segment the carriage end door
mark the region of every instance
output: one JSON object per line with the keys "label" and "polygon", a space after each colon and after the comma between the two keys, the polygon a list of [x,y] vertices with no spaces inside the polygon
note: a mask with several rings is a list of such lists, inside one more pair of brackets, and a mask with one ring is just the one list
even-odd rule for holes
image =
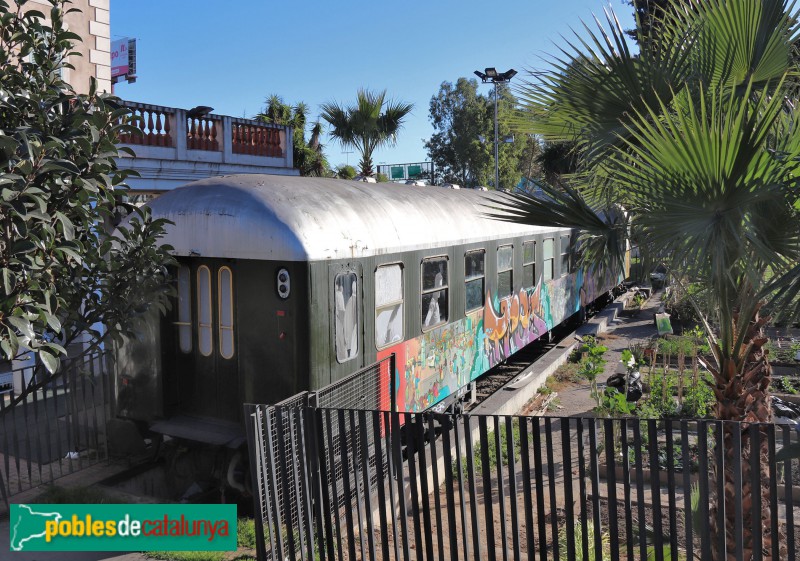
{"label": "carriage end door", "polygon": [[236,421],[240,410],[235,310],[235,264],[229,261],[192,259],[190,263],[181,263],[178,273],[179,313],[178,330],[178,375],[179,409],[185,413]]}

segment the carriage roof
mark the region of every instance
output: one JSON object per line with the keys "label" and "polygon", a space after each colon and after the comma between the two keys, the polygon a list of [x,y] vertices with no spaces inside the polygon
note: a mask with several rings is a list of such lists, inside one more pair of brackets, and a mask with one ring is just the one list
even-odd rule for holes
{"label": "carriage roof", "polygon": [[487,205],[502,198],[497,193],[380,183],[376,184],[334,179],[271,175],[242,174],[201,180],[166,193],[148,204],[155,217],[167,218],[175,224],[168,226],[164,242],[173,246],[175,255],[293,261],[307,261],[361,257],[476,242],[544,232],[552,229],[504,222],[486,218]]}

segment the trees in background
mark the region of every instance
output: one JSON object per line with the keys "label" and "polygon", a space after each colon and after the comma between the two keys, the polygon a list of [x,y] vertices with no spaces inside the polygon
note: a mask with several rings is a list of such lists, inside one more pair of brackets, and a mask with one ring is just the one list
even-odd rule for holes
{"label": "trees in background", "polygon": [[[0,2],[0,169],[0,355],[9,361],[31,352],[50,373],[56,372],[67,345],[80,338],[87,351],[99,348],[103,343],[132,333],[137,321],[152,308],[164,309],[169,291],[167,280],[168,248],[158,245],[165,221],[151,221],[146,212],[120,203],[126,171],[117,168],[119,132],[137,132],[125,123],[130,112],[120,106],[116,98],[97,92],[93,81],[89,95],[78,95],[61,77],[61,69],[70,67],[66,60],[79,36],[65,29],[63,19],[70,4],[62,0],[49,0],[48,23],[41,12],[32,9],[23,14],[17,5]],[[111,233],[122,212],[131,214],[126,227]],[[49,380],[37,373],[26,393]]]}
{"label": "trees in background", "polygon": [[[549,141],[573,143],[577,166],[561,189],[548,188],[552,201],[520,196],[501,213],[507,219],[542,225],[581,228],[582,263],[619,271],[626,242],[631,236],[649,254],[663,259],[676,285],[693,284],[712,306],[703,320],[714,358],[708,366],[714,380],[717,419],[751,422],[771,422],[769,394],[770,371],[762,328],[769,319],[760,315],[764,297],[770,297],[769,277],[793,279],[791,267],[800,261],[800,225],[795,210],[800,174],[800,113],[793,81],[799,70],[791,55],[798,35],[797,18],[781,0],[710,0],[694,2],[676,0],[659,23],[659,32],[639,42],[639,52],[634,54],[613,14],[607,16],[609,30],[598,29],[590,38],[577,40],[542,74],[531,75],[519,93],[523,112],[515,124],[520,131],[539,134]],[[725,509],[725,527],[716,526],[718,517],[712,513],[712,529],[734,550],[737,538],[733,504],[734,480],[741,476],[743,495],[763,494],[762,510],[744,513],[744,558],[753,554],[755,528],[762,528],[764,552],[768,552],[771,540],[768,488],[752,484],[760,478],[749,470],[760,464],[762,482],[769,482],[765,434],[757,445],[741,431],[742,474],[733,474],[733,425],[725,425],[725,464],[715,464],[715,477],[724,483],[725,498],[711,509]]]}
{"label": "trees in background", "polygon": [[449,182],[467,186],[487,184],[491,175],[488,171],[493,156],[491,145],[485,142],[493,137],[493,112],[490,116],[488,99],[478,93],[478,82],[474,79],[459,78],[455,84],[443,82],[438,93],[430,100],[429,117],[435,132],[425,144],[429,157],[433,163],[436,175],[435,181],[439,183]]}
{"label": "trees in background", "polygon": [[[434,165],[437,183],[449,182],[468,186],[494,185],[494,89],[488,97],[478,93],[478,80],[461,77],[455,83],[443,82],[438,93],[430,99],[429,117],[435,132],[424,144]],[[540,174],[539,156],[541,148],[537,138],[523,134],[515,136],[507,122],[514,109],[516,98],[508,87],[504,84],[498,87],[499,155],[500,182],[502,187],[511,188],[517,185],[522,177],[538,178]]]}
{"label": "trees in background", "polygon": [[318,120],[312,125],[310,140],[306,142],[306,133],[308,106],[302,101],[293,106],[285,103],[280,96],[273,94],[267,98],[264,110],[254,118],[266,123],[291,127],[293,132],[293,163],[302,176],[326,176],[330,174],[329,166],[320,139],[322,132],[322,125]]}
{"label": "trees in background", "polygon": [[386,91],[374,92],[359,88],[354,105],[343,105],[336,102],[329,102],[322,104],[322,118],[330,124],[331,128],[329,134],[343,145],[356,148],[361,155],[359,174],[365,176],[374,175],[372,155],[375,150],[386,145],[393,145],[405,119],[413,108],[413,104],[386,99]]}
{"label": "trees in background", "polygon": [[341,165],[335,170],[335,174],[337,178],[342,179],[348,179],[352,180],[356,177],[357,173],[356,169],[350,165]]}

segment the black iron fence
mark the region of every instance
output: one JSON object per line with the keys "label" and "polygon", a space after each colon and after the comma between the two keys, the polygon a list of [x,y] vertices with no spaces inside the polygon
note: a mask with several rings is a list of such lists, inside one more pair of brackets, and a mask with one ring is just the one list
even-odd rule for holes
{"label": "black iron fence", "polygon": [[776,454],[799,436],[793,427],[712,421],[467,416],[314,408],[304,404],[294,407],[247,406],[252,465],[264,487],[256,496],[259,559],[501,560],[611,559],[673,561],[696,559],[796,559],[798,549],[797,505],[800,494],[800,471],[797,460],[776,461]]}
{"label": "black iron fence", "polygon": [[[395,356],[391,355],[315,392],[302,392],[276,405],[278,409],[295,412],[291,415],[263,417],[264,408],[246,406],[247,413],[254,416],[255,421],[247,426],[251,451],[253,473],[257,474],[254,485],[258,501],[256,513],[264,520],[270,516],[269,508],[281,512],[285,526],[297,528],[310,526],[312,519],[309,499],[312,491],[308,488],[303,469],[297,461],[306,461],[307,442],[302,423],[294,417],[309,408],[334,407],[344,410],[380,410],[395,407]],[[341,480],[349,466],[347,459],[364,456],[372,469],[375,461],[373,432],[354,431],[344,416],[334,415],[318,428],[323,439],[332,443],[323,456],[317,458],[322,464],[321,468],[335,480]],[[275,479],[275,472],[266,465],[266,457],[290,466],[280,480]],[[344,509],[346,504],[357,507],[355,503],[342,494],[337,494],[333,503]],[[374,468],[368,473],[374,478]]]}
{"label": "black iron fence", "polygon": [[107,458],[106,425],[110,415],[111,391],[110,378],[104,366],[104,357],[98,353],[83,358],[63,362],[60,371],[51,378],[41,366],[32,366],[15,369],[7,373],[6,390],[0,394],[0,510],[8,509],[9,497],[92,465]]}

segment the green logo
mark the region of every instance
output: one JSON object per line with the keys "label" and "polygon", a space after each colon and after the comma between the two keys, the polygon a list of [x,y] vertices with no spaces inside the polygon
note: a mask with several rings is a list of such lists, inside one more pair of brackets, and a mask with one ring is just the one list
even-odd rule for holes
{"label": "green logo", "polygon": [[231,551],[236,549],[236,505],[197,505],[152,504],[140,505],[87,505],[77,504],[57,505],[35,504],[12,504],[10,514],[10,551],[133,551],[156,550],[199,551]]}

